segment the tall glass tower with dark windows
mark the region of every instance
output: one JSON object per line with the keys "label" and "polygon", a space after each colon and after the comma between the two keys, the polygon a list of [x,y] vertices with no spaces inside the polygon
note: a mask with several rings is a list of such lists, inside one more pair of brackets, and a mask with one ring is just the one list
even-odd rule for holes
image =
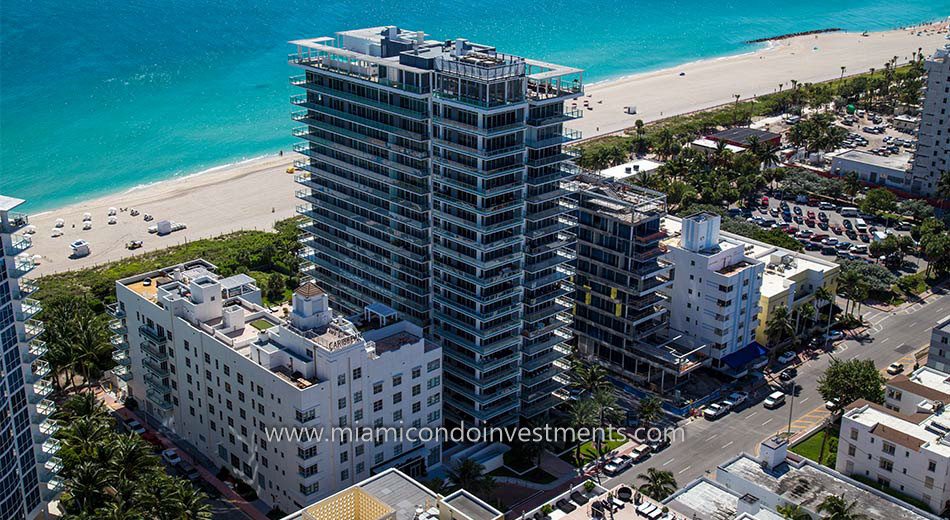
{"label": "tall glass tower with dark windows", "polygon": [[36,266],[32,258],[26,251],[33,245],[29,235],[24,232],[29,224],[27,215],[13,210],[24,200],[0,195],[0,323],[0,347],[4,359],[0,389],[0,499],[0,519],[37,518],[46,503],[62,489],[62,481],[57,474],[63,464],[56,455],[60,441],[50,436],[58,430],[58,425],[50,417],[56,406],[46,397],[54,390],[48,378],[50,367],[42,358],[46,351],[46,345],[40,338],[44,330],[43,323],[34,317],[41,311],[40,303],[30,297],[39,287],[25,276]]}
{"label": "tall glass tower with dark windows", "polygon": [[565,110],[565,102],[583,95],[581,70],[501,53],[494,48],[460,39],[440,41],[426,39],[426,34],[390,26],[339,32],[336,36],[295,41],[290,63],[304,72],[290,80],[304,91],[295,97],[298,144],[299,213],[307,217],[303,251],[304,273],[329,289],[339,307],[353,314],[372,302],[382,302],[419,324],[443,347],[445,419],[456,424],[505,426],[539,416],[559,402],[552,392],[562,387],[560,359],[568,353],[563,344],[569,339],[573,233],[572,205],[562,184],[573,177],[572,155],[561,147],[580,136],[563,128],[563,124],[581,114]]}

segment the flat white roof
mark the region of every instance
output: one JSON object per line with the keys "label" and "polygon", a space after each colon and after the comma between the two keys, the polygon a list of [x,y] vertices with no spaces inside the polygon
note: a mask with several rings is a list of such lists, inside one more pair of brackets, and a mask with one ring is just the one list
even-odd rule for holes
{"label": "flat white roof", "polygon": [[912,158],[909,154],[900,154],[889,156],[881,156],[858,150],[847,150],[838,154],[834,159],[846,160],[858,163],[896,170],[902,172],[906,171]]}
{"label": "flat white roof", "polygon": [[4,195],[0,195],[0,211],[8,211],[25,202],[25,200]]}
{"label": "flat white roof", "polygon": [[[718,142],[707,138],[699,138],[692,141],[691,144],[693,146],[710,149],[714,150],[718,148]],[[734,153],[739,153],[745,151],[745,147],[730,144],[726,144],[725,149]]]}
{"label": "flat white roof", "polygon": [[886,413],[872,406],[865,406],[849,410],[844,416],[870,428],[881,425],[900,432],[921,442],[921,448],[946,457],[950,457],[950,446],[941,442],[942,435],[936,433],[927,426],[933,422],[950,427],[950,417],[944,417],[942,412],[936,413],[919,424],[893,414]]}
{"label": "flat white roof", "polygon": [[601,176],[617,180],[621,180],[633,176],[640,172],[648,172],[653,171],[660,167],[662,163],[646,159],[638,159],[623,164],[602,170],[599,172]]}

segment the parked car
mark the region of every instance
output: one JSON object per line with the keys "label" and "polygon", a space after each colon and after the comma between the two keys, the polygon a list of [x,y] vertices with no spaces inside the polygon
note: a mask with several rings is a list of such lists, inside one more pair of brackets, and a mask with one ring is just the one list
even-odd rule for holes
{"label": "parked car", "polygon": [[748,393],[744,392],[732,392],[727,398],[729,402],[733,403],[733,408],[737,407],[741,405],[747,401],[748,397]]}
{"label": "parked car", "polygon": [[821,244],[816,242],[808,242],[804,244],[804,246],[805,250],[810,251],[820,251],[822,248]]}
{"label": "parked car", "polygon": [[797,357],[797,353],[793,351],[788,351],[778,356],[777,361],[780,364],[787,364],[793,360]]}
{"label": "parked car", "polygon": [[773,409],[777,408],[781,406],[785,403],[786,398],[784,393],[780,391],[775,391],[767,396],[763,402],[763,406],[768,409]]}
{"label": "parked car", "polygon": [[836,397],[835,397],[825,402],[825,408],[830,411],[838,408],[840,402],[840,398]]}
{"label": "parked car", "polygon": [[161,456],[164,462],[172,466],[174,466],[182,461],[175,449],[167,449],[162,451]]}
{"label": "parked car", "polygon": [[827,202],[820,202],[819,205],[819,209],[824,210],[832,210],[832,211],[836,209],[836,207],[834,204]]}
{"label": "parked car", "polygon": [[844,333],[839,330],[832,330],[823,336],[826,340],[832,341],[836,341],[841,339],[844,337]]}
{"label": "parked car", "polygon": [[651,451],[650,445],[645,444],[641,444],[634,448],[631,453],[634,463],[638,463],[649,458]]}
{"label": "parked car", "polygon": [[200,480],[200,474],[195,467],[183,460],[174,465],[179,474],[186,478],[190,481],[194,482]]}
{"label": "parked car", "polygon": [[604,472],[610,476],[614,476],[618,475],[629,468],[633,464],[633,460],[630,456],[622,455],[611,460],[604,466]]}
{"label": "parked car", "polygon": [[904,365],[896,362],[889,365],[886,372],[890,375],[896,375],[904,371]]}
{"label": "parked car", "polygon": [[663,437],[657,440],[649,441],[648,445],[653,453],[658,453],[670,446],[671,442],[669,438],[665,434]]}
{"label": "parked car", "polygon": [[783,370],[780,374],[780,379],[783,381],[790,381],[797,376],[797,369],[794,367],[790,367]]}
{"label": "parked car", "polygon": [[139,435],[143,435],[146,431],[140,422],[136,420],[128,420],[124,422],[129,432]]}
{"label": "parked car", "polygon": [[803,215],[803,211],[800,206],[795,206],[794,208],[794,212],[795,214],[800,216]]}
{"label": "parked car", "polygon": [[822,211],[818,213],[818,220],[825,222],[827,222],[829,219],[826,213]]}
{"label": "parked car", "polygon": [[703,416],[708,420],[714,420],[719,418],[725,415],[729,412],[729,408],[725,407],[725,402],[720,403],[715,403],[708,406],[703,410]]}
{"label": "parked car", "polygon": [[850,219],[844,219],[842,223],[845,228],[851,230],[849,229],[853,229],[853,225]]}

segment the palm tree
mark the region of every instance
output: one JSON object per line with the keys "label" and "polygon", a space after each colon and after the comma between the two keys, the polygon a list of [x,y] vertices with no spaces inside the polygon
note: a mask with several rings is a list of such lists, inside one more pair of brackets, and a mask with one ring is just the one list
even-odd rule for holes
{"label": "palm tree", "polygon": [[828,310],[825,331],[826,335],[830,329],[834,308],[834,294],[823,286],[816,288],[815,295],[816,300],[827,302],[827,308]]}
{"label": "palm tree", "polygon": [[809,303],[802,306],[797,313],[798,323],[796,327],[800,333],[804,332],[807,323],[814,320],[817,313],[815,307],[810,303]]}
{"label": "palm tree", "polygon": [[609,388],[611,386],[607,378],[607,371],[599,364],[580,361],[574,363],[570,376],[574,385],[584,390],[590,395],[592,395],[601,389]]}
{"label": "palm tree", "polygon": [[105,419],[108,414],[107,407],[98,399],[94,393],[81,393],[73,396],[60,406],[61,414],[58,418],[70,421],[84,417]]}
{"label": "palm tree", "polygon": [[490,494],[495,485],[494,481],[490,476],[486,475],[484,466],[472,459],[466,458],[458,461],[447,469],[447,477],[454,485],[473,493],[484,495]]}
{"label": "palm tree", "polygon": [[107,497],[105,489],[110,483],[110,476],[107,472],[103,472],[99,466],[91,462],[87,461],[79,464],[73,469],[65,484],[69,492],[65,500],[67,510],[84,511],[92,511],[104,505]]}
{"label": "palm tree", "polygon": [[794,336],[795,330],[791,322],[791,316],[786,306],[779,306],[771,312],[767,322],[765,331],[768,338],[768,342],[774,346],[783,343],[785,338]]}
{"label": "palm tree", "polygon": [[799,505],[795,504],[788,504],[777,507],[776,511],[786,520],[812,520],[811,515],[803,508]]}
{"label": "palm tree", "polygon": [[[609,425],[618,425],[623,420],[620,416],[619,408],[616,397],[611,389],[599,389],[593,396],[591,400],[596,408],[597,414],[597,423],[602,433]],[[604,449],[602,435],[597,435],[595,439],[598,455],[603,455]]]}
{"label": "palm tree", "polygon": [[639,486],[639,491],[653,499],[659,501],[665,500],[676,490],[678,486],[674,476],[671,472],[659,470],[655,468],[649,468],[646,474],[641,474],[636,478],[644,483]]}
{"label": "palm tree", "polygon": [[830,495],[819,504],[817,511],[824,514],[823,520],[864,520],[869,518],[867,515],[857,512],[858,506],[857,500],[849,503],[843,495],[838,496]]}
{"label": "palm tree", "polygon": [[174,482],[174,489],[169,502],[173,505],[176,520],[210,520],[212,516],[209,506],[205,501],[206,495],[194,488],[191,484],[184,480],[177,478]]}
{"label": "palm tree", "polygon": [[648,425],[653,424],[663,415],[662,400],[655,396],[651,395],[640,401],[638,412],[641,421]]}
{"label": "palm tree", "polygon": [[93,374],[97,376],[102,367],[111,366],[111,354],[113,349],[110,340],[110,334],[104,319],[92,312],[91,308],[83,307],[71,320],[74,332],[73,345],[77,353],[77,367],[83,378],[84,385],[89,385]]}
{"label": "palm tree", "polygon": [[[576,430],[585,429],[590,429],[596,427],[598,419],[598,411],[592,401],[588,399],[583,399],[574,402],[570,407],[569,420],[571,427]],[[582,444],[578,443],[575,447],[575,451],[574,458],[576,463],[580,463],[581,459],[581,450]]]}
{"label": "palm tree", "polygon": [[856,172],[850,171],[845,174],[844,179],[844,192],[849,195],[853,204],[856,196],[860,192],[862,185]]}

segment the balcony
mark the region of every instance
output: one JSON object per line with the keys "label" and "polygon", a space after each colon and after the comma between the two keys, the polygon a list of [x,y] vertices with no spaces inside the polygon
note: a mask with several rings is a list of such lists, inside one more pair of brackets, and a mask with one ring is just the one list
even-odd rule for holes
{"label": "balcony", "polygon": [[527,120],[527,124],[534,127],[540,127],[560,123],[562,123],[583,117],[583,111],[579,109],[574,109],[550,115],[544,115],[536,117],[529,117]]}
{"label": "balcony", "polygon": [[547,353],[532,359],[524,359],[522,365],[523,370],[528,371],[534,371],[552,363],[557,360],[562,358],[568,355],[568,353],[564,348],[556,347]]}
{"label": "balcony", "polygon": [[117,364],[124,365],[130,365],[130,359],[129,354],[127,350],[117,350],[112,352],[112,358]]}
{"label": "balcony", "polygon": [[45,341],[35,339],[29,342],[27,350],[23,358],[23,362],[31,362],[45,355],[49,349]]}
{"label": "balcony", "polygon": [[161,363],[157,363],[150,359],[147,358],[143,360],[143,367],[154,377],[158,378],[162,378],[166,377],[169,373],[169,369],[161,367]]}
{"label": "balcony", "polygon": [[111,337],[110,342],[115,349],[122,350],[128,350],[129,346],[128,342],[125,336],[119,335],[115,335]]}
{"label": "balcony", "polygon": [[12,233],[28,225],[29,225],[29,219],[27,214],[19,212],[7,212],[7,223],[3,231],[6,233]]}
{"label": "balcony", "polygon": [[51,457],[44,465],[44,469],[49,473],[54,474],[58,474],[62,470],[63,466],[63,462],[61,458],[57,457]]}
{"label": "balcony", "polygon": [[45,327],[42,321],[31,319],[24,321],[24,333],[21,341],[29,342],[41,335],[45,332]]}
{"label": "balcony", "polygon": [[109,328],[113,333],[118,334],[126,334],[127,330],[126,326],[122,319],[112,319],[109,324]]}
{"label": "balcony", "polygon": [[49,363],[43,359],[39,359],[31,363],[31,377],[29,378],[30,382],[34,382],[50,374],[51,370]]}
{"label": "balcony", "polygon": [[10,276],[14,278],[18,278],[27,274],[35,268],[36,264],[30,256],[26,254],[21,254],[14,257],[13,264],[10,269]]}
{"label": "balcony", "polygon": [[365,106],[381,111],[416,120],[423,121],[428,118],[428,114],[422,111],[413,110],[401,107],[355,94],[331,88],[327,86],[313,83],[307,82],[305,77],[295,76],[290,78],[291,84],[302,87],[307,90],[318,93],[322,95]]}
{"label": "balcony", "polygon": [[41,379],[33,383],[33,395],[36,399],[38,401],[43,399],[50,395],[54,390],[52,385],[49,381],[44,379]]}
{"label": "balcony", "polygon": [[433,116],[432,121],[443,126],[447,126],[468,132],[472,132],[484,135],[498,135],[520,131],[526,127],[520,122],[488,128],[484,128],[468,124],[460,121],[444,118],[440,116]]}
{"label": "balcony", "polygon": [[41,452],[50,456],[54,455],[58,453],[62,446],[62,442],[58,439],[54,438],[49,438],[41,444]]}
{"label": "balcony", "polygon": [[65,486],[64,479],[58,476],[54,475],[50,475],[49,477],[43,480],[47,483],[47,488],[50,493],[46,500],[52,500],[52,498],[62,492]]}
{"label": "balcony", "polygon": [[61,428],[60,424],[55,420],[47,418],[39,424],[38,430],[42,435],[49,436],[55,435]]}
{"label": "balcony", "polygon": [[118,302],[106,305],[106,310],[109,315],[116,319],[120,319],[125,317],[125,311],[120,308]]}
{"label": "balcony", "polygon": [[164,347],[157,345],[149,340],[142,343],[142,349],[145,354],[159,363],[168,359],[168,354]]}
{"label": "balcony", "polygon": [[527,418],[530,418],[540,414],[562,403],[562,399],[554,395],[549,395],[541,399],[525,405],[522,409],[522,415]]}
{"label": "balcony", "polygon": [[128,381],[132,379],[132,374],[128,365],[120,364],[112,368],[113,375],[114,373],[117,377],[125,381]]}
{"label": "balcony", "polygon": [[42,304],[37,300],[28,298],[20,301],[20,310],[17,314],[18,321],[27,321],[38,313],[42,311]]}
{"label": "balcony", "polygon": [[173,403],[167,400],[164,395],[158,392],[149,389],[146,393],[148,400],[163,410],[172,410],[174,407]]}
{"label": "balcony", "polygon": [[16,286],[15,298],[22,300],[33,294],[39,290],[39,285],[35,281],[27,279],[21,279]]}
{"label": "balcony", "polygon": [[6,252],[8,256],[15,256],[23,252],[32,247],[32,239],[26,235],[10,235],[11,245],[6,248]]}
{"label": "balcony", "polygon": [[581,132],[569,129],[565,129],[560,133],[553,136],[540,139],[526,139],[527,147],[536,149],[565,144],[582,138]]}
{"label": "balcony", "polygon": [[57,411],[57,406],[55,402],[49,399],[41,399],[36,405],[36,417],[45,419],[50,416]]}
{"label": "balcony", "polygon": [[570,161],[579,156],[578,152],[572,150],[568,150],[560,153],[539,158],[533,159],[526,162],[529,167],[541,167],[561,162]]}

